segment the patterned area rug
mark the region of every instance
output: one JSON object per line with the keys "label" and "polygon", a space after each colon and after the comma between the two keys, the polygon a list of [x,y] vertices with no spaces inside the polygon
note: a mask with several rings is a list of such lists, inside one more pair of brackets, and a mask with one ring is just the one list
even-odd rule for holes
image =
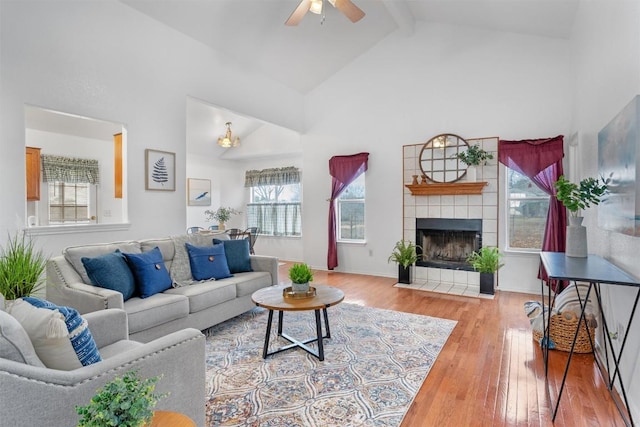
{"label": "patterned area rug", "polygon": [[[301,349],[292,349],[263,359],[262,354],[268,311],[258,308],[207,330],[207,371],[208,399],[206,403],[207,426],[302,426],[306,427],[351,426],[398,426],[455,325],[455,321],[342,303],[328,309],[331,338],[324,340],[325,361],[321,362]],[[315,336],[315,321],[314,312],[284,312],[284,332],[293,337],[303,339]],[[278,316],[274,314],[270,351],[289,343],[276,334]],[[316,351],[316,344],[308,344]]]}

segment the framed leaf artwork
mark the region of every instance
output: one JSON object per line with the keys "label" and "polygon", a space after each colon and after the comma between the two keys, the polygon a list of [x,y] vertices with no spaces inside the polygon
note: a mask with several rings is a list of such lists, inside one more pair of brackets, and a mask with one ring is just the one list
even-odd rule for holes
{"label": "framed leaf artwork", "polygon": [[208,179],[202,179],[188,178],[187,183],[187,190],[188,206],[211,206],[211,181]]}
{"label": "framed leaf artwork", "polygon": [[145,186],[146,190],[166,191],[175,191],[175,153],[146,149],[145,152]]}

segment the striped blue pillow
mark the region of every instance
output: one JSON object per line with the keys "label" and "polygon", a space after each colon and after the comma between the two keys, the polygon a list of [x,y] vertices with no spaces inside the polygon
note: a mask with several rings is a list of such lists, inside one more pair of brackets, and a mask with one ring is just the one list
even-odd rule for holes
{"label": "striped blue pillow", "polygon": [[49,309],[53,311],[58,310],[64,317],[64,322],[67,329],[68,337],[81,365],[84,366],[99,362],[102,360],[95,342],[86,322],[76,309],[70,307],[58,306],[48,301],[33,297],[23,297],[22,299],[37,308]]}

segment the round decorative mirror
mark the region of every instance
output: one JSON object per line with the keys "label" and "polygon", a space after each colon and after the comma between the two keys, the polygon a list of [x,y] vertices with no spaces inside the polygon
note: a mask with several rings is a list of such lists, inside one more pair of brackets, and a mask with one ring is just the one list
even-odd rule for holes
{"label": "round decorative mirror", "polygon": [[420,167],[422,174],[432,181],[438,183],[451,183],[459,180],[467,173],[467,166],[457,158],[458,153],[467,151],[469,147],[468,142],[458,135],[445,133],[438,135],[428,140],[423,147],[420,153],[419,160]]}

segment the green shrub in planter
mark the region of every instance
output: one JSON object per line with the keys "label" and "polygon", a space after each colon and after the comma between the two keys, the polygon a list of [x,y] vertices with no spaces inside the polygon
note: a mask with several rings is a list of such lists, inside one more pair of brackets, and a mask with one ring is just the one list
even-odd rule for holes
{"label": "green shrub in planter", "polygon": [[502,256],[497,247],[486,246],[488,247],[483,247],[478,251],[474,251],[468,256],[467,261],[475,270],[481,273],[494,273],[505,264],[499,263]]}
{"label": "green shrub in planter", "polygon": [[307,264],[303,263],[294,263],[292,267],[290,267],[289,272],[289,277],[294,284],[302,284],[311,282],[313,279],[313,273],[311,269]]}
{"label": "green shrub in planter", "polygon": [[166,396],[165,394],[154,394],[155,386],[160,377],[154,377],[142,380],[135,371],[128,371],[121,377],[117,377],[100,388],[87,406],[76,407],[76,411],[81,417],[77,427],[109,427],[113,426],[124,427],[142,427],[151,421],[153,414],[153,409],[159,399]]}

